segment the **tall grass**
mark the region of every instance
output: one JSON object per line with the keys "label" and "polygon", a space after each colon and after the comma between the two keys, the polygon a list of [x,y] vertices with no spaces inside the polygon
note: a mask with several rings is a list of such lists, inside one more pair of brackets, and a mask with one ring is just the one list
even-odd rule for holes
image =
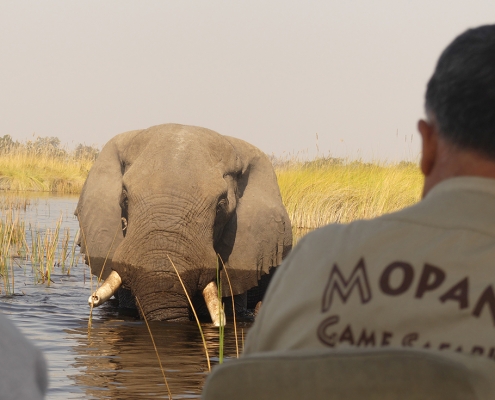
{"label": "tall grass", "polygon": [[276,164],[276,171],[283,201],[286,207],[291,220],[295,236],[300,236],[308,231],[330,223],[345,223],[360,219],[368,219],[403,208],[417,202],[420,198],[422,183],[422,177],[417,164],[403,162],[392,165],[384,165],[377,163],[349,162],[338,159],[321,159],[310,162],[289,162]]}
{"label": "tall grass", "polygon": [[[84,146],[72,151],[59,147],[59,141],[55,143],[41,139],[34,142],[29,141],[24,143],[12,142],[0,148],[0,189],[14,191],[39,191],[65,193],[80,193],[88,172],[97,154],[97,148],[92,152],[85,148],[92,149],[92,147]],[[0,137],[0,145],[3,143]]]}

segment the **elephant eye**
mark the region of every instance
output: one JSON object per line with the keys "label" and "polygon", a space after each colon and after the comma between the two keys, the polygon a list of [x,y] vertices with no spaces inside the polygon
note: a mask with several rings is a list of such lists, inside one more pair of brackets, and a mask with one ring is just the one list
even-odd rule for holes
{"label": "elephant eye", "polygon": [[220,199],[218,203],[217,204],[217,214],[225,210],[228,204],[228,202],[227,198],[223,197],[225,198]]}
{"label": "elephant eye", "polygon": [[128,201],[127,190],[124,188],[122,191],[120,199],[120,207],[123,209],[127,209],[128,205]]}
{"label": "elephant eye", "polygon": [[128,220],[128,198],[126,189],[124,188],[122,191],[120,200],[121,214],[121,219],[123,235],[125,237],[127,232]]}

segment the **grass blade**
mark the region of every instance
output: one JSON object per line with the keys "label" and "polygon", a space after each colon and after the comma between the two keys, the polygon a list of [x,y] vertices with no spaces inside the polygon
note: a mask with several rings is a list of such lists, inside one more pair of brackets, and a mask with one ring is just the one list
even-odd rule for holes
{"label": "grass blade", "polygon": [[171,263],[175,271],[182,286],[186,296],[190,305],[197,323],[202,339],[206,357],[207,360],[208,370],[211,371],[211,367],[210,362],[207,345],[206,342],[201,326],[199,319],[195,310],[192,302],[183,282],[177,269],[175,265],[168,254],[167,253],[167,257]]}
{"label": "grass blade", "polygon": [[224,339],[225,325],[225,321],[222,321],[224,313],[222,314],[223,307],[222,300],[222,285],[221,281],[219,264],[217,259],[217,266],[216,270],[217,288],[218,292],[217,296],[218,300],[221,305],[221,308],[219,308],[219,320],[221,321],[218,328],[219,328],[219,364],[223,364],[224,346]]}
{"label": "grass blade", "polygon": [[135,297],[136,301],[140,309],[147,327],[148,331],[150,335],[153,346],[157,357],[164,380],[165,384],[167,388],[169,399],[172,400],[172,395],[169,387],[161,361],[151,330],[145,315],[144,314],[141,304],[138,297],[136,295]]}
{"label": "grass blade", "polygon": [[227,269],[221,257],[218,254],[218,258],[219,258],[221,262],[226,275],[230,290],[231,296],[233,315],[234,332],[236,348],[236,355],[238,359],[239,357],[239,351],[238,336],[237,332],[236,315],[234,297],[232,294],[233,292],[231,282],[228,274]]}

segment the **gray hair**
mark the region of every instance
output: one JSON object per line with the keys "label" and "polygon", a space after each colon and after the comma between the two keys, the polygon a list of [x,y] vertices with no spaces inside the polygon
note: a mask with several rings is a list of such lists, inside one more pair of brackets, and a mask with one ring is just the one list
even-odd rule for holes
{"label": "gray hair", "polygon": [[495,160],[495,25],[486,25],[468,30],[460,35],[444,50],[439,59],[433,75],[429,81],[427,86],[425,107],[427,112],[435,116],[441,136],[458,147],[477,151]]}

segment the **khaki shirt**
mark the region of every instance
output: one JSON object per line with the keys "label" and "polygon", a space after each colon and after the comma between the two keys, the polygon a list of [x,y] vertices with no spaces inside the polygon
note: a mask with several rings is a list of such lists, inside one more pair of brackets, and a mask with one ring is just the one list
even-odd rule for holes
{"label": "khaki shirt", "polygon": [[246,339],[245,354],[265,351],[294,349],[381,348],[387,347],[428,349],[477,355],[495,360],[495,180],[475,177],[459,177],[446,180],[435,186],[421,202],[409,208],[371,220],[361,220],[345,225],[333,224],[317,230],[304,237],[280,267],[271,284],[260,312]]}

